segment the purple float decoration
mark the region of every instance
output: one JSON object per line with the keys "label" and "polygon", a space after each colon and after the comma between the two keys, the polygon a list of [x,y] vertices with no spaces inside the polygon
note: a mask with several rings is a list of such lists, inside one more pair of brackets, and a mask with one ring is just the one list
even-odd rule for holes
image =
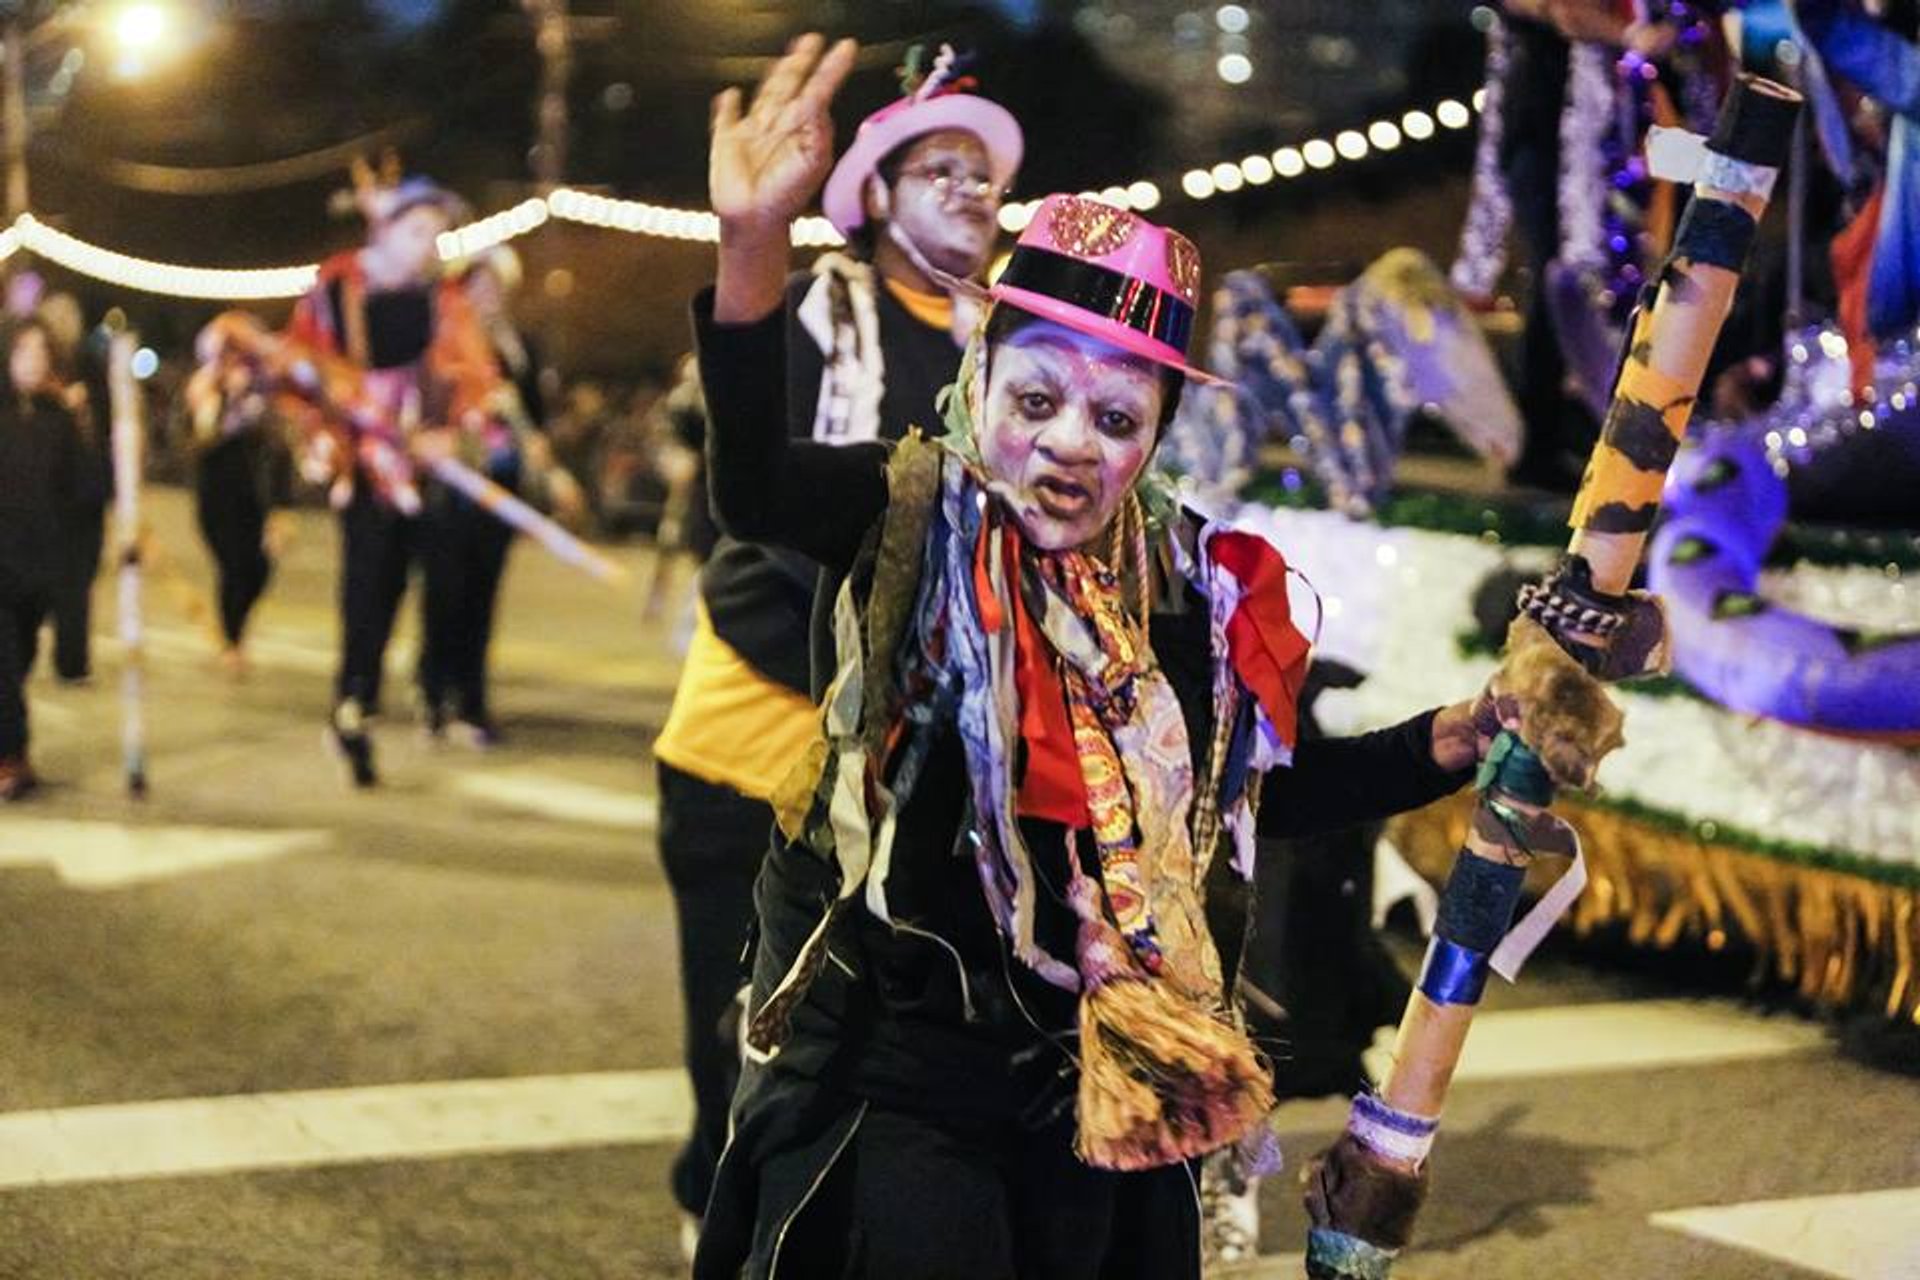
{"label": "purple float decoration", "polygon": [[1665,501],[1668,516],[1655,538],[1649,560],[1649,585],[1666,602],[1676,672],[1707,696],[1730,709],[1822,732],[1883,740],[1920,742],[1920,633],[1875,633],[1817,620],[1768,601],[1759,592],[1760,567],[1787,514],[1787,489],[1760,442],[1749,431],[1717,430],[1690,444],[1672,468]]}

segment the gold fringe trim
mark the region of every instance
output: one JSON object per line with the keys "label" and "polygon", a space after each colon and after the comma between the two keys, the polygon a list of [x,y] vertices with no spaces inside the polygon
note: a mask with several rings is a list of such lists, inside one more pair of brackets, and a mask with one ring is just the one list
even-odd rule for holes
{"label": "gold fringe trim", "polygon": [[[1920,1023],[1920,985],[1914,970],[1920,950],[1920,891],[1820,867],[1808,866],[1669,830],[1562,795],[1554,807],[1581,835],[1591,882],[1562,926],[1582,938],[1603,930],[1619,930],[1634,947],[1665,951],[1689,940],[1714,951],[1746,946],[1756,954],[1755,983],[1778,981],[1817,1007],[1859,1009],[1878,1003],[1887,1017]],[[1442,883],[1465,836],[1474,794],[1464,792],[1391,820],[1387,834],[1417,870],[1435,883]],[[1544,888],[1563,865],[1551,859],[1530,871],[1530,889]]]}
{"label": "gold fringe trim", "polygon": [[1085,991],[1080,1001],[1080,1074],[1076,1152],[1090,1166],[1118,1170],[1140,1170],[1190,1159],[1238,1142],[1262,1123],[1275,1104],[1270,1073],[1247,1036],[1236,1027],[1179,1000],[1159,982],[1120,979]]}

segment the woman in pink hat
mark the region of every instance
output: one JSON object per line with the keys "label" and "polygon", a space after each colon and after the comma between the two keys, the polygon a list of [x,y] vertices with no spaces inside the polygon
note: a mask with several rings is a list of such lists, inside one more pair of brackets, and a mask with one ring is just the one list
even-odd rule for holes
{"label": "woman in pink hat", "polygon": [[[902,95],[863,121],[828,178],[823,202],[848,247],[816,256],[786,282],[788,432],[832,446],[895,440],[937,417],[934,398],[952,381],[981,305],[960,283],[983,275],[997,239],[999,202],[1023,155],[1020,128],[1005,108],[968,90],[974,84],[949,48],[927,63],[917,48],[907,54]],[[673,702],[653,747],[660,800],[659,849],[678,924],[685,1060],[696,1103],[687,1140],[669,1171],[673,1195],[687,1217],[682,1240],[696,1234],[728,1130],[728,1111],[740,1068],[735,1034],[743,952],[754,917],[753,885],[769,848],[770,797],[815,732],[817,717],[811,695],[808,629],[819,566],[791,551],[722,537],[700,572],[694,619]]]}
{"label": "woman in pink hat", "polygon": [[709,459],[717,515],[736,535],[797,549],[827,566],[814,648],[819,737],[773,799],[782,833],[756,887],[760,932],[746,1034],[749,1058],[694,1273],[698,1276],[1103,1280],[1199,1277],[1199,1214],[1193,1160],[1226,1146],[1269,1159],[1270,1069],[1232,1013],[1202,911],[1200,881],[1215,855],[1249,859],[1255,834],[1294,835],[1414,808],[1466,783],[1480,743],[1469,703],[1427,712],[1387,731],[1294,744],[1294,707],[1310,646],[1289,618],[1285,562],[1257,537],[1189,520],[1148,465],[1184,383],[1201,261],[1185,237],[1095,200],[1049,196],[1016,247],[943,405],[945,437],[829,448],[786,435],[780,312],[791,222],[819,186],[831,155],[830,99],[852,64],[853,45],[803,37],[747,102],[733,89],[716,99],[710,182],[722,229],[716,287],[695,301],[695,327],[710,410]]}

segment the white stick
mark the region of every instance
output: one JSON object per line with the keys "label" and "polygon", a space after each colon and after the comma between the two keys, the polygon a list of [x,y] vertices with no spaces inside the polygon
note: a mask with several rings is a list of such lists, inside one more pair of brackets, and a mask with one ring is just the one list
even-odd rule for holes
{"label": "white stick", "polygon": [[533,538],[562,561],[583,570],[600,581],[617,585],[625,582],[628,575],[623,567],[607,558],[501,486],[454,459],[439,459],[428,464],[429,471],[444,483],[462,493],[496,518]]}
{"label": "white stick", "polygon": [[115,480],[115,519],[118,550],[118,626],[123,652],[122,698],[122,741],[124,773],[130,795],[144,797],[147,787],[144,711],[144,649],[140,552],[140,508],[144,447],[144,411],[139,389],[132,372],[132,359],[138,343],[135,333],[124,329],[113,336],[109,353],[109,383],[112,429],[111,438]]}

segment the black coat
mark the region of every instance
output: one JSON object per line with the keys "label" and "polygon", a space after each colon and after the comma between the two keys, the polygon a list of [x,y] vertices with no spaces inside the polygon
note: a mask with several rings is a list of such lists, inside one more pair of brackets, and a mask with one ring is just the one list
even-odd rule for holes
{"label": "black coat", "polygon": [[25,401],[9,396],[0,406],[0,590],[14,595],[49,591],[67,572],[66,544],[79,513],[100,502],[100,479],[84,445],[74,416],[56,398],[37,396]]}

